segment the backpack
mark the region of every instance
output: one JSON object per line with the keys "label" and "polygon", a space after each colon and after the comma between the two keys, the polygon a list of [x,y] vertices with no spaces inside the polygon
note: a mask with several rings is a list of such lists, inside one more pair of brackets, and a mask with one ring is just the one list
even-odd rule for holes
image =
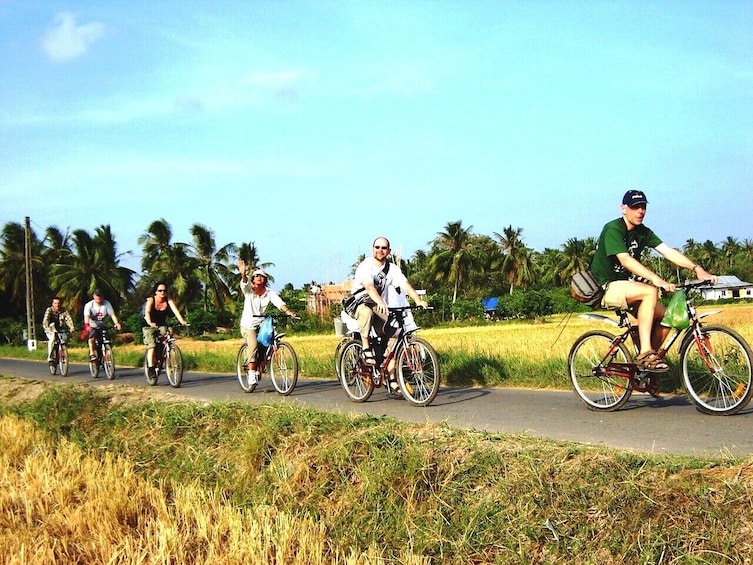
{"label": "backpack", "polygon": [[577,273],[571,278],[570,293],[572,298],[593,308],[597,308],[600,304],[605,292],[596,279],[590,270],[585,270]]}
{"label": "backpack", "polygon": [[[373,307],[375,303],[363,288],[344,298],[342,302],[344,312],[353,317],[357,308],[360,304],[366,304]],[[379,271],[375,285],[377,290],[381,295],[387,283],[386,277],[389,270],[389,262],[385,262],[384,267]]]}

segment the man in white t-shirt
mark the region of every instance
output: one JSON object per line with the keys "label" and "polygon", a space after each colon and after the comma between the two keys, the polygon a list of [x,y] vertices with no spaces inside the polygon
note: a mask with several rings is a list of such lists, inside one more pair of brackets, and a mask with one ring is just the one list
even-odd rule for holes
{"label": "man in white t-shirt", "polygon": [[369,342],[369,331],[373,325],[378,334],[383,334],[385,324],[388,318],[388,311],[387,298],[390,287],[404,292],[419,306],[425,308],[429,305],[420,297],[396,264],[387,261],[390,251],[390,244],[387,238],[379,237],[374,240],[372,247],[372,256],[365,259],[358,266],[355,272],[354,283],[351,293],[355,294],[365,291],[370,299],[358,305],[354,316],[358,323],[364,350],[363,354],[365,363],[373,366],[377,363],[375,354]]}

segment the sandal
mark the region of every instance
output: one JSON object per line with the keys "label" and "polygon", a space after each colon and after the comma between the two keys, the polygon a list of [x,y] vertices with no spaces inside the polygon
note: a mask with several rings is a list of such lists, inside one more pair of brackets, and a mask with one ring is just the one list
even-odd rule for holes
{"label": "sandal", "polygon": [[388,393],[395,396],[402,396],[402,392],[401,391],[398,383],[397,380],[393,379],[389,379],[388,384]]}
{"label": "sandal", "polygon": [[636,365],[642,370],[652,372],[665,372],[669,370],[669,366],[663,359],[659,357],[655,351],[648,351],[636,357]]}
{"label": "sandal", "polygon": [[362,351],[362,358],[364,363],[368,366],[376,366],[377,362],[375,357],[374,352],[371,348],[367,348]]}

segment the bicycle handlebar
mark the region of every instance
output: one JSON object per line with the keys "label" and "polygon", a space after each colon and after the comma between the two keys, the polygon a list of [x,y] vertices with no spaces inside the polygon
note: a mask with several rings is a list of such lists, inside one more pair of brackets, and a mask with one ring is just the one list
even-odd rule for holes
{"label": "bicycle handlebar", "polygon": [[710,281],[690,281],[685,283],[676,285],[676,289],[680,289],[689,290],[697,288],[706,287],[714,287],[713,283]]}
{"label": "bicycle handlebar", "polygon": [[388,311],[393,312],[397,312],[416,309],[417,310],[433,310],[434,308],[430,306],[424,307],[416,305],[406,305],[408,306],[396,307],[388,307]]}

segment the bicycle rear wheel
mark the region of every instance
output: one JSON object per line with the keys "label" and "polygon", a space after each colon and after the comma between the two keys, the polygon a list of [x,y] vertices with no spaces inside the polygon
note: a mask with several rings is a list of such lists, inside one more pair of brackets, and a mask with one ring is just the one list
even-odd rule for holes
{"label": "bicycle rear wheel", "polygon": [[339,376],[341,384],[347,395],[351,401],[359,403],[367,401],[373,393],[375,386],[371,376],[372,369],[361,362],[361,356],[363,348],[361,343],[357,341],[351,341],[342,349],[340,372]]}
{"label": "bicycle rear wheel", "polygon": [[299,365],[297,355],[293,347],[289,344],[285,342],[279,342],[273,349],[269,360],[270,376],[273,386],[278,393],[285,396],[290,395],[296,386],[299,370]]}
{"label": "bicycle rear wheel", "polygon": [[165,361],[165,370],[168,381],[172,387],[177,388],[181,386],[183,374],[183,364],[182,353],[178,346],[173,343],[167,350],[167,358]]}
{"label": "bicycle rear wheel", "polygon": [[685,386],[688,394],[698,410],[706,414],[729,415],[739,412],[749,403],[753,394],[753,353],[743,338],[734,330],[721,326],[708,326],[703,328],[700,339],[687,339],[683,342],[679,357]]}
{"label": "bicycle rear wheel", "polygon": [[333,357],[335,372],[339,378],[343,350],[345,346],[349,343],[353,341],[353,339],[349,337],[344,337],[337,345]]}
{"label": "bicycle rear wheel", "polygon": [[115,366],[113,353],[111,345],[109,343],[105,343],[102,347],[102,364],[106,375],[109,380],[113,380],[115,377]]}
{"label": "bicycle rear wheel", "polygon": [[624,344],[614,346],[615,336],[607,331],[595,330],[587,332],[576,339],[569,353],[568,360],[568,372],[575,393],[591,411],[613,411],[622,407],[630,398],[632,391],[626,378],[609,374],[607,367],[610,363],[631,363],[631,356]]}
{"label": "bicycle rear wheel", "polygon": [[399,350],[396,361],[398,382],[403,394],[404,398],[412,404],[418,406],[427,406],[434,400],[439,390],[441,377],[438,356],[431,345],[422,338],[413,336],[406,345]]}
{"label": "bicycle rear wheel", "polygon": [[249,361],[247,357],[247,344],[243,343],[240,347],[237,355],[236,368],[237,377],[242,390],[247,393],[253,392],[257,385],[257,383],[251,384],[249,382],[249,372],[248,365]]}
{"label": "bicycle rear wheel", "polygon": [[69,372],[69,359],[68,355],[67,346],[61,343],[58,347],[57,356],[56,354],[57,363],[57,367],[62,377],[63,376],[67,376]]}

